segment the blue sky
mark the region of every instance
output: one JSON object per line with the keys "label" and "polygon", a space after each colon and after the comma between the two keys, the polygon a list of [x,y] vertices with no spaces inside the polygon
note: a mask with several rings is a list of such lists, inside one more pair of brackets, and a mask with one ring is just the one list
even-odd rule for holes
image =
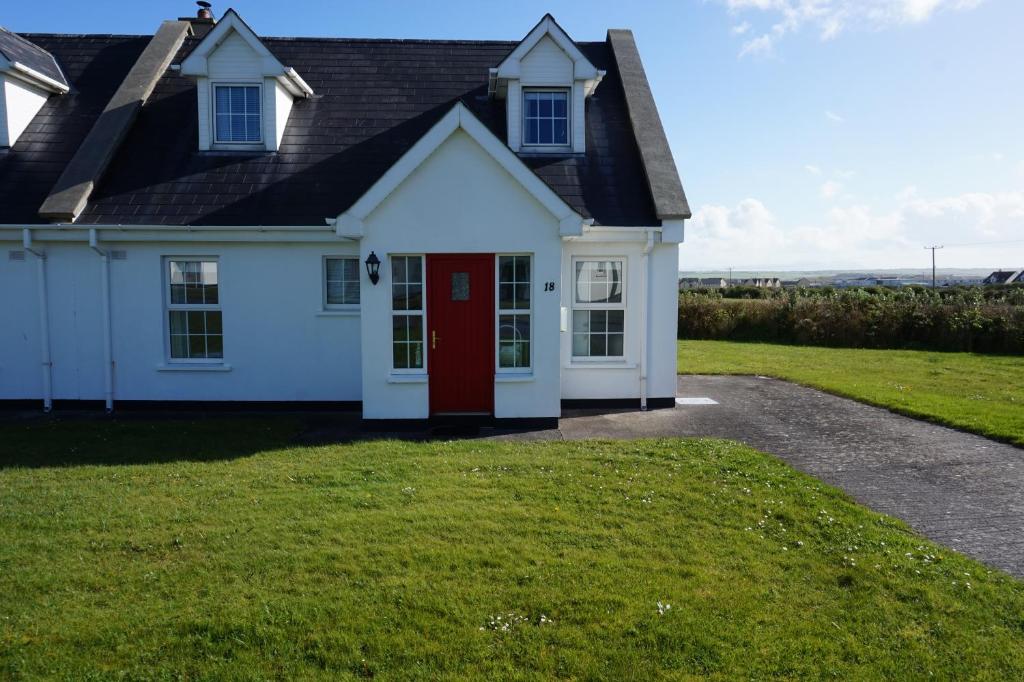
{"label": "blue sky", "polygon": [[[949,244],[940,254],[940,267],[1024,267],[1024,0],[694,0],[555,2],[373,2],[237,0],[233,5],[260,35],[518,39],[548,10],[576,40],[602,40],[608,27],[633,28],[694,213],[679,260],[685,270],[795,268],[924,267],[930,262],[924,244]],[[151,33],[162,19],[193,13],[190,2],[52,1],[7,3],[0,21],[13,31]],[[229,5],[214,3],[219,16]]]}

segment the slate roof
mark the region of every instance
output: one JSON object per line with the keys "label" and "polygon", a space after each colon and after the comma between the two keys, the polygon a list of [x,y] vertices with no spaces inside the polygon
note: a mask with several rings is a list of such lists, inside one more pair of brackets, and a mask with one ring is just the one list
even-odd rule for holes
{"label": "slate roof", "polygon": [[[518,44],[512,41],[418,41],[263,37],[263,42],[285,65],[295,68],[317,93],[314,99],[296,100],[278,153],[198,152],[195,82],[170,70],[159,81],[77,224],[216,225],[320,225],[348,208],[457,101],[462,101],[501,139],[506,139],[505,103],[487,98],[488,69],[495,66]],[[26,36],[55,54],[66,66],[77,93],[52,98],[6,158],[0,157],[0,223],[43,222],[34,212],[93,121],[150,37],[146,36]],[[588,59],[608,73],[587,105],[587,153],[583,156],[524,156],[523,161],[576,211],[602,225],[658,225],[614,56],[607,42],[576,43]],[[183,44],[175,64],[195,46],[195,38]],[[17,211],[4,200],[5,196],[19,201]],[[13,191],[12,182],[22,184],[24,192]]]}
{"label": "slate roof", "polygon": [[0,26],[0,52],[8,61],[19,63],[67,87],[68,83],[64,74],[52,54],[41,47]]}
{"label": "slate roof", "polygon": [[36,224],[46,222],[38,214],[39,208],[99,115],[149,40],[149,36],[84,36],[32,35],[30,40],[58,57],[72,89],[69,94],[51,96],[11,149],[0,153],[0,224]]}

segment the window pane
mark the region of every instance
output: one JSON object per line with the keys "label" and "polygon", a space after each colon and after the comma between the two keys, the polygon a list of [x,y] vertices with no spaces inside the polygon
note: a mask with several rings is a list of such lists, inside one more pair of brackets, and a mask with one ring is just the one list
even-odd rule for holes
{"label": "window pane", "polygon": [[590,356],[606,356],[606,336],[603,334],[592,334],[590,337]]}
{"label": "window pane", "polygon": [[530,284],[515,284],[515,309],[529,309],[530,305]]}
{"label": "window pane", "polygon": [[608,334],[608,343],[607,356],[623,356],[623,334]]}
{"label": "window pane", "polygon": [[536,118],[539,114],[538,95],[535,93],[526,93],[526,116]]}
{"label": "window pane", "polygon": [[169,311],[169,330],[172,335],[187,333],[187,313],[183,311]]}
{"label": "window pane", "polygon": [[513,284],[503,283],[499,285],[499,309],[513,309],[514,305],[514,300],[515,285]]}
{"label": "window pane", "polygon": [[510,342],[503,342],[499,344],[498,354],[499,360],[499,367],[506,368],[511,368],[516,367],[516,347],[514,343]]}
{"label": "window pane", "polygon": [[553,116],[556,118],[566,118],[567,114],[567,95],[564,93],[553,93]]}
{"label": "window pane", "polygon": [[222,313],[219,311],[208,311],[205,313],[206,319],[206,334],[222,334]]}
{"label": "window pane", "polygon": [[185,284],[171,284],[171,304],[182,304],[186,302],[185,288]]}
{"label": "window pane", "polygon": [[624,331],[624,311],[620,310],[611,310],[607,312],[607,328],[609,332],[613,332],[620,333]]}
{"label": "window pane", "polygon": [[530,256],[519,256],[515,258],[515,281],[520,282],[530,282]]}
{"label": "window pane", "polygon": [[553,140],[555,144],[567,144],[567,131],[568,129],[567,120],[563,119],[559,120],[557,119],[553,121]]}
{"label": "window pane", "polygon": [[358,259],[354,258],[347,258],[340,260],[344,267],[343,274],[344,279],[358,284],[360,280],[360,266]]}
{"label": "window pane", "polygon": [[422,284],[410,284],[408,287],[408,309],[413,310],[422,310]]}
{"label": "window pane", "polygon": [[392,288],[393,289],[392,296],[393,301],[392,304],[393,310],[404,310],[408,309],[408,299],[407,286],[404,284],[394,284]]}
{"label": "window pane", "polygon": [[393,283],[403,283],[407,281],[406,274],[406,257],[392,257],[392,279]]}
{"label": "window pane", "polygon": [[453,272],[451,275],[451,293],[450,297],[451,301],[460,302],[470,300],[470,278],[468,272]]}
{"label": "window pane", "polygon": [[410,341],[417,342],[422,342],[423,338],[423,319],[422,315],[412,315],[407,316],[408,322],[408,337]]}
{"label": "window pane", "polygon": [[553,142],[552,131],[552,121],[549,119],[541,119],[539,127],[539,131],[538,144],[550,144]]}
{"label": "window pane", "polygon": [[408,340],[407,327],[407,322],[408,318],[405,316],[393,316],[393,341],[398,342],[404,342]]}
{"label": "window pane", "polygon": [[407,257],[407,269],[408,281],[416,283],[422,283],[422,260],[419,256]]}
{"label": "window pane", "polygon": [[396,342],[393,346],[393,367],[396,369],[406,369],[409,367],[408,358],[408,344]]}
{"label": "window pane", "polygon": [[501,256],[499,259],[499,282],[510,282],[514,281],[515,269],[515,257],[505,256]]}
{"label": "window pane", "polygon": [[576,303],[621,303],[623,292],[622,269],[622,261],[576,261]]}
{"label": "window pane", "polygon": [[360,302],[360,284],[359,280],[345,282],[342,304],[358,305]]}
{"label": "window pane", "polygon": [[327,304],[341,304],[345,302],[344,284],[340,281],[336,281],[328,280],[327,285]]}
{"label": "window pane", "polygon": [[185,359],[188,357],[187,346],[188,337],[184,335],[170,335],[170,344],[171,358],[176,359]]}
{"label": "window pane", "polygon": [[549,118],[552,114],[552,101],[550,93],[538,93],[539,101],[539,116],[542,118]]}
{"label": "window pane", "polygon": [[588,332],[590,329],[589,311],[577,311],[579,310],[573,312],[573,333],[579,333]]}
{"label": "window pane", "polygon": [[191,335],[203,335],[206,333],[205,324],[205,313],[201,311],[196,311],[194,312],[188,312],[188,333]]}
{"label": "window pane", "polygon": [[510,341],[514,340],[516,331],[515,326],[515,315],[501,315],[499,318],[499,341]]}
{"label": "window pane", "polygon": [[219,335],[212,335],[207,337],[207,357],[212,358],[219,359],[223,358],[223,337]]}
{"label": "window pane", "polygon": [[586,334],[573,334],[573,356],[585,356],[589,355],[589,336]]}
{"label": "window pane", "polygon": [[198,335],[191,335],[188,337],[189,357],[194,358],[202,359],[206,358],[206,341],[204,336]]}
{"label": "window pane", "polygon": [[525,144],[537,144],[539,141],[539,120],[534,118],[526,119],[525,134]]}
{"label": "window pane", "polygon": [[423,346],[422,342],[410,344],[410,367],[419,369],[423,368]]}

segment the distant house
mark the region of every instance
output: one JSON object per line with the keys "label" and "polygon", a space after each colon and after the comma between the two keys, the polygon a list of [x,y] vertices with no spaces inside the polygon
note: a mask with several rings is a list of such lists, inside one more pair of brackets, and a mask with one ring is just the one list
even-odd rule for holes
{"label": "distant house", "polygon": [[781,287],[781,280],[778,278],[747,278],[739,282],[740,285],[745,286],[759,288],[776,288]]}
{"label": "distant house", "polygon": [[679,281],[679,291],[694,289],[711,288],[724,288],[728,286],[728,281],[724,278],[681,278]]}
{"label": "distant house", "polygon": [[793,280],[785,280],[781,281],[780,286],[784,288],[806,288],[811,286],[811,281],[805,277]]}
{"label": "distant house", "polygon": [[981,282],[986,285],[1017,283],[1024,282],[1024,270],[1018,270],[1010,271],[1000,270],[992,273]]}

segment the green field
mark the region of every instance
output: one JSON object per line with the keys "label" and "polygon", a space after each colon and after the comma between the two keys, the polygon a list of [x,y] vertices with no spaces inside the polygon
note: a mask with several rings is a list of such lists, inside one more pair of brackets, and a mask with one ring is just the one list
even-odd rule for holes
{"label": "green field", "polygon": [[750,374],[778,377],[896,411],[1024,446],[1024,357],[895,350],[845,349],[718,341],[679,341],[678,368],[681,373],[704,374]]}
{"label": "green field", "polygon": [[488,679],[827,678],[846,679],[1021,679],[1024,675],[1024,584],[913,535],[902,523],[859,507],[841,493],[739,444],[705,440],[557,443],[440,442],[425,444],[389,441],[318,447],[295,447],[293,421],[266,419],[257,421],[45,421],[0,423],[0,678],[133,679],[266,678]]}

